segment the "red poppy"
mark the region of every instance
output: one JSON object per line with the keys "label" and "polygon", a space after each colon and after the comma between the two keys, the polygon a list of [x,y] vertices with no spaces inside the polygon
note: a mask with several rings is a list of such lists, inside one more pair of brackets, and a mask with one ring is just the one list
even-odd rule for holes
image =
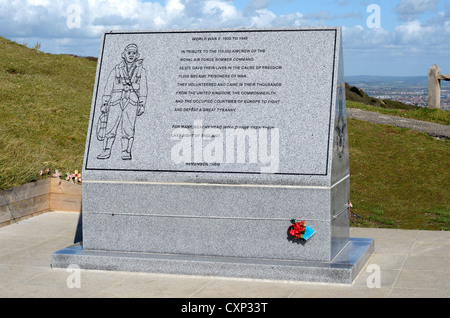
{"label": "red poppy", "polygon": [[288,229],[288,234],[295,238],[296,239],[303,238],[303,233],[304,235],[306,227],[305,225],[305,221],[295,222],[295,220],[294,220]]}

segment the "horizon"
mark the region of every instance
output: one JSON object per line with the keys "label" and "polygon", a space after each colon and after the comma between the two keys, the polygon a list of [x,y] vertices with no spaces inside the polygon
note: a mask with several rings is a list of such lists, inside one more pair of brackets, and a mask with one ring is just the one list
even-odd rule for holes
{"label": "horizon", "polygon": [[305,1],[301,0],[151,0],[110,1],[106,0],[22,0],[16,1],[0,0],[0,35],[10,40],[32,47],[40,43],[42,52],[56,54],[69,54],[87,57],[98,57],[102,32],[106,30],[162,30],[185,29],[256,28],[342,26],[344,57],[344,71],[347,76],[361,76],[362,71],[373,76],[427,76],[429,67],[436,63],[444,73],[450,73],[450,62],[448,58],[450,50],[450,3],[442,0],[400,0],[394,1],[380,0],[376,1],[338,0]]}

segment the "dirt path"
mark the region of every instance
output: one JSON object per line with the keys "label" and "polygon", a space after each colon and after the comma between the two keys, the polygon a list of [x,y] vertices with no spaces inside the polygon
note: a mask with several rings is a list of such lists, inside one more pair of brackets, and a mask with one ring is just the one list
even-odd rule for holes
{"label": "dirt path", "polygon": [[359,120],[372,122],[378,124],[382,124],[396,126],[402,128],[409,128],[421,132],[425,132],[434,137],[445,138],[450,138],[450,126],[418,120],[404,118],[396,116],[392,116],[353,108],[346,108],[348,118],[358,119]]}

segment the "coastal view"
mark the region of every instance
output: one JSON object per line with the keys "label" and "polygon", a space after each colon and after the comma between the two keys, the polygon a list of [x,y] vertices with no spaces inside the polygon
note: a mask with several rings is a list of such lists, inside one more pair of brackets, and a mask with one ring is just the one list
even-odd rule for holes
{"label": "coastal view", "polygon": [[[351,86],[355,86],[363,90],[368,95],[380,99],[387,99],[404,103],[410,105],[424,107],[428,107],[428,76],[406,76],[402,77],[386,76],[362,76],[346,76],[346,80]],[[450,110],[450,82],[441,81],[441,110]]]}

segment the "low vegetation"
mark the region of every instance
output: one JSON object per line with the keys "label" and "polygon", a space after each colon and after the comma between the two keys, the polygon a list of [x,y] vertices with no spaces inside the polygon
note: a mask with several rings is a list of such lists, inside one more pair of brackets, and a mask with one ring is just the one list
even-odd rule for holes
{"label": "low vegetation", "polygon": [[376,106],[368,105],[364,104],[360,102],[350,101],[348,99],[346,103],[348,108],[356,108],[369,111],[376,112],[387,115],[397,116],[405,118],[421,120],[426,121],[433,122],[446,125],[450,125],[450,111],[445,111],[438,109],[432,109],[419,107],[410,109],[398,108],[400,109],[390,108],[384,108]]}
{"label": "low vegetation", "polygon": [[347,108],[356,108],[369,111],[381,113],[381,114],[397,116],[407,118],[428,121],[441,124],[450,125],[450,111],[445,111],[438,109],[432,109],[409,105],[396,101],[385,99],[379,99],[369,96],[362,90],[356,87],[346,84],[346,90]]}
{"label": "low vegetation", "polygon": [[448,140],[438,140],[427,135],[408,129],[403,129],[391,126],[380,125],[349,119],[348,126],[350,158],[352,214],[351,218],[353,226],[438,230],[450,230],[450,180],[448,172],[450,168],[450,149]]}
{"label": "low vegetation", "polygon": [[0,189],[8,189],[40,178],[39,170],[49,167],[51,171],[58,169],[63,173],[81,170],[96,67],[96,63],[87,59],[72,56],[46,54],[0,37],[0,139]]}

